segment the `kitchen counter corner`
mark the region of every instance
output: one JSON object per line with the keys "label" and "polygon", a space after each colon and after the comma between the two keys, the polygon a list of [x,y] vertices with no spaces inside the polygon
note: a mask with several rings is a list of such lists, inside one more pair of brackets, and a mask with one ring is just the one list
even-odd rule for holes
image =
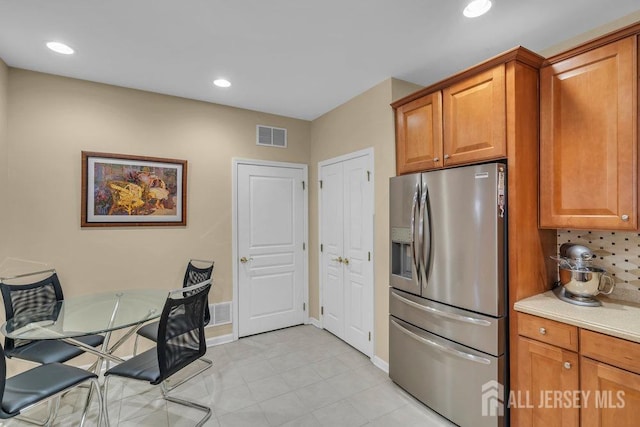
{"label": "kitchen counter corner", "polygon": [[523,299],[514,304],[514,309],[517,311],[557,321],[569,324],[589,330],[640,343],[640,304],[618,300],[614,300],[604,297],[597,298],[603,303],[601,307],[587,307],[575,305],[562,301],[551,291]]}

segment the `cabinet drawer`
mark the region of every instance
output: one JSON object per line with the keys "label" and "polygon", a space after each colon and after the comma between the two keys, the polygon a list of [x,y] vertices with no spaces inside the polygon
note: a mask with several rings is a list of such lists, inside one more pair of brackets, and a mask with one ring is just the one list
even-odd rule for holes
{"label": "cabinet drawer", "polygon": [[640,373],[640,344],[603,334],[581,329],[580,331],[581,351],[581,355],[625,369],[636,373]]}
{"label": "cabinet drawer", "polygon": [[523,336],[570,350],[578,352],[578,328],[574,326],[535,316],[522,313],[518,313],[518,333]]}

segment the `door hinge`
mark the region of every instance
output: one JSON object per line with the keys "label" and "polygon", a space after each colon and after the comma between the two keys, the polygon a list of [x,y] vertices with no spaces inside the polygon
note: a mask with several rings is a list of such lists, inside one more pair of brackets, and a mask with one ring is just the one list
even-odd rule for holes
{"label": "door hinge", "polygon": [[306,244],[307,243],[303,242],[303,251],[306,250]]}
{"label": "door hinge", "polygon": [[303,302],[303,311],[306,311],[306,303]]}
{"label": "door hinge", "polygon": [[369,332],[368,335],[368,340],[371,341],[371,332]]}
{"label": "door hinge", "polygon": [[320,251],[323,252],[323,244],[321,244],[320,247]]}
{"label": "door hinge", "polygon": [[371,173],[370,171],[367,171],[367,181],[370,181],[370,177]]}
{"label": "door hinge", "polygon": [[371,261],[371,254],[372,253],[368,252],[368,261]]}
{"label": "door hinge", "polygon": [[303,192],[306,188],[305,187],[305,181],[302,181],[302,186]]}
{"label": "door hinge", "polygon": [[321,306],[321,315],[325,314],[324,313],[324,308],[325,307]]}
{"label": "door hinge", "polygon": [[321,190],[323,187],[323,180],[319,180],[320,188]]}

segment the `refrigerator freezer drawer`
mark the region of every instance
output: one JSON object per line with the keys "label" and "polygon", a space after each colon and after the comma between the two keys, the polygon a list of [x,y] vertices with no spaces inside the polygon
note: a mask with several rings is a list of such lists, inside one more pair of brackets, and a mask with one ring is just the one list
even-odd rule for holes
{"label": "refrigerator freezer drawer", "polygon": [[456,308],[425,299],[390,287],[390,296],[389,300],[390,314],[409,323],[431,332],[475,349],[497,356],[504,354],[506,345],[505,341],[506,333],[506,318],[495,318]]}
{"label": "refrigerator freezer drawer", "polygon": [[494,357],[457,344],[417,328],[391,316],[390,321],[390,336],[389,373],[391,379],[401,387],[435,411],[462,427],[501,427],[505,425],[505,416],[498,416],[494,409],[493,416],[483,414],[483,402],[486,409],[489,402],[505,401],[504,393],[498,397],[499,384],[504,384],[505,376],[505,356]]}

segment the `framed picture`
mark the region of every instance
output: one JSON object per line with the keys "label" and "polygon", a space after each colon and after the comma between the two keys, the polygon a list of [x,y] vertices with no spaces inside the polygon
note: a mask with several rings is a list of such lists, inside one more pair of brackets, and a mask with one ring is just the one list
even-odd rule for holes
{"label": "framed picture", "polygon": [[182,160],[82,151],[82,162],[81,227],[135,226],[185,226],[186,220],[187,160]]}

